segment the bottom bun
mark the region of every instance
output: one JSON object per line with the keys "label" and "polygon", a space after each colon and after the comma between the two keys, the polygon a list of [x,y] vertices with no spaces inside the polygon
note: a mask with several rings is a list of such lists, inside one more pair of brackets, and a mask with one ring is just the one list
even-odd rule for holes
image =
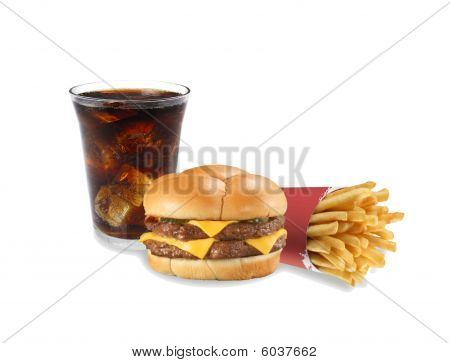
{"label": "bottom bun", "polygon": [[179,277],[188,279],[211,280],[244,280],[254,278],[262,277],[273,273],[279,264],[280,256],[282,249],[266,255],[261,255],[249,257],[226,259],[208,259],[200,260],[162,257],[154,255],[148,249],[148,260],[149,264],[154,270],[167,275],[174,275]]}

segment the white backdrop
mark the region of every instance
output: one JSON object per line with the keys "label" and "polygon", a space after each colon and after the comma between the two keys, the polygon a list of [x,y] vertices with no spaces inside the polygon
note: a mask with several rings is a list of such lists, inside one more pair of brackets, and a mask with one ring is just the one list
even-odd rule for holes
{"label": "white backdrop", "polygon": [[[446,7],[316,105],[264,146],[310,148],[302,172],[307,185],[346,185],[372,179],[391,189],[390,207],[407,212],[406,220],[395,228],[398,252],[387,256],[387,267],[367,276],[388,298],[371,286],[350,289],[329,278],[282,266],[271,277],[247,282],[190,282],[158,275],[147,268],[143,253],[123,253],[80,285],[76,285],[117,254],[93,239],[79,130],[68,92],[70,86],[98,79],[0,3],[1,194],[0,293],[0,340],[5,340],[56,301],[62,299],[0,347],[1,362],[36,360],[76,362],[101,358],[110,362],[133,360],[131,348],[190,347],[248,348],[254,360],[263,346],[317,346],[317,357],[310,360],[324,362],[414,358],[446,362],[450,353],[443,341],[450,339],[449,294],[448,286],[450,247],[448,230],[449,174],[450,6]],[[444,1],[310,1],[127,1],[6,1],[7,5],[104,79],[157,79],[187,84],[192,90],[182,135],[196,150],[202,146],[256,146],[442,7]],[[270,176],[276,178],[288,174],[288,165],[272,165]],[[180,169],[194,165],[180,159]]]}

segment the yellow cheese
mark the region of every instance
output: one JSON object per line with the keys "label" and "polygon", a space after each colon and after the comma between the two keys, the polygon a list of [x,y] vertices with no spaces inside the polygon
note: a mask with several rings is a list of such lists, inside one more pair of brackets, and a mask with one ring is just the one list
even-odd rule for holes
{"label": "yellow cheese", "polygon": [[284,235],[288,235],[286,229],[282,228],[274,233],[273,233],[273,234],[253,239],[247,239],[245,242],[259,251],[265,255],[269,254],[273,246],[277,240],[279,238]]}
{"label": "yellow cheese", "polygon": [[147,240],[151,240],[159,242],[163,242],[176,247],[193,255],[201,259],[205,257],[214,242],[214,238],[198,239],[197,240],[181,241],[174,238],[160,236],[153,232],[148,232],[141,235],[139,241],[142,242]]}
{"label": "yellow cheese", "polygon": [[230,224],[238,222],[236,221],[211,221],[195,220],[191,220],[187,223],[194,225],[198,227],[210,237],[212,237],[220,233],[224,228]]}

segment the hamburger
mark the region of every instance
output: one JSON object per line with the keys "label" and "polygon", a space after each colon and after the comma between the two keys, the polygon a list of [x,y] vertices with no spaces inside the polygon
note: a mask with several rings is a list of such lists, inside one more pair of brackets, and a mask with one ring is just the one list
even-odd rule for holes
{"label": "hamburger", "polygon": [[248,173],[238,168],[224,165],[206,165],[175,174],[164,175],[153,182],[144,195],[145,225],[149,231],[143,234],[139,240],[147,247],[149,265],[156,271],[165,274],[192,279],[243,280],[270,275],[278,266],[281,252],[286,243],[287,232],[284,228],[284,214],[288,205],[283,191],[275,183],[264,177]]}

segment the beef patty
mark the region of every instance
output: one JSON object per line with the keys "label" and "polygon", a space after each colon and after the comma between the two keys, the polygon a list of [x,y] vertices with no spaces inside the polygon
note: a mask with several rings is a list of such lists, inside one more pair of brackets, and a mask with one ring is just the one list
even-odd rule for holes
{"label": "beef patty", "polygon": [[[249,245],[243,240],[236,240],[232,241],[229,240],[225,241],[217,241],[213,243],[208,253],[205,257],[205,259],[222,259],[246,257],[261,255],[261,252]],[[185,251],[182,250],[174,246],[161,242],[149,240],[143,242],[153,255],[164,257],[175,258],[198,259],[198,258]],[[286,243],[286,234],[277,239],[270,252],[273,252],[284,248]]]}
{"label": "beef patty", "polygon": [[[283,227],[284,223],[284,216],[269,218],[268,222],[256,223],[252,223],[244,221],[230,224],[227,226],[218,234],[214,238],[221,241],[238,241],[252,238],[256,238],[271,234]],[[186,223],[157,222],[153,217],[147,217],[145,221],[147,229],[161,236],[172,237],[184,241],[196,239],[203,239],[209,237],[199,227]]]}

